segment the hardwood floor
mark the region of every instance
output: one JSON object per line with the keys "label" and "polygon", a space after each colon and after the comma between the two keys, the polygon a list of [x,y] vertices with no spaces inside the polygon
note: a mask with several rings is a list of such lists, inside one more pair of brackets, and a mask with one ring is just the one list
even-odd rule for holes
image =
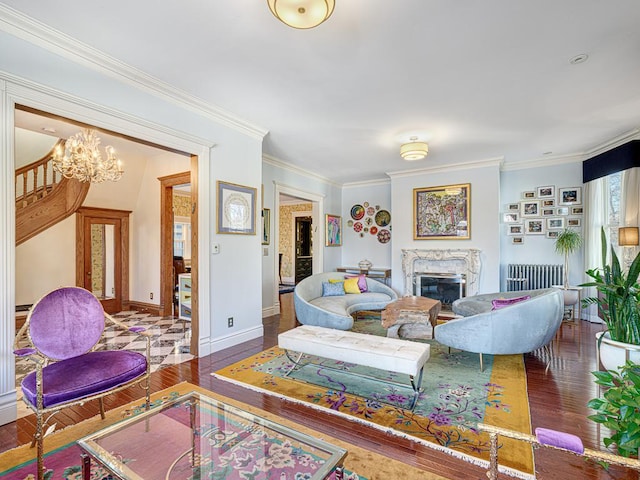
{"label": "hardwood floor", "polygon": [[[384,433],[330,414],[326,414],[270,396],[262,394],[213,378],[209,373],[277,344],[277,334],[295,326],[292,294],[281,295],[282,314],[264,319],[265,333],[263,338],[250,341],[205,357],[162,369],[152,374],[152,390],[158,391],[185,380],[226,396],[237,399],[354,444],[428,471],[432,471],[451,479],[486,479],[484,469],[400,437]],[[602,326],[581,322],[579,336],[576,327],[564,326],[558,343],[559,353],[551,359],[547,372],[547,354],[543,352],[525,355],[528,387],[533,428],[540,426],[564,431],[579,436],[586,447],[600,449],[602,433],[599,426],[585,417],[591,413],[585,404],[598,393],[590,372],[596,368],[594,335]],[[537,479],[638,479],[637,473],[614,467],[608,471],[579,457],[547,449],[539,449],[535,454]],[[0,428],[0,452],[30,441],[34,428],[34,416],[29,416]],[[98,414],[97,401],[83,406],[63,411],[57,417],[58,429]],[[142,397],[141,389],[133,388],[105,400],[106,408],[114,408]]]}

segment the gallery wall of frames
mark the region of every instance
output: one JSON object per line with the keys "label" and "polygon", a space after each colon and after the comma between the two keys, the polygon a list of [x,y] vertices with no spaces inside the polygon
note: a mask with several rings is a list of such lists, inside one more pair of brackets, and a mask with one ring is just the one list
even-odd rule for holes
{"label": "gallery wall of frames", "polygon": [[572,228],[582,231],[583,206],[582,201],[582,187],[557,187],[553,185],[539,186],[532,190],[523,191],[519,200],[505,205],[502,215],[502,221],[506,227],[506,233],[511,239],[511,244],[520,245],[524,244],[528,235],[542,235],[554,240],[564,228]]}

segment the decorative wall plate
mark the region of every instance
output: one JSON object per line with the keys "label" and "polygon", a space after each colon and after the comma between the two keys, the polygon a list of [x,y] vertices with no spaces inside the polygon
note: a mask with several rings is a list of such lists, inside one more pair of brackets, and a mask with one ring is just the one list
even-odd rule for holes
{"label": "decorative wall plate", "polygon": [[351,217],[355,220],[359,220],[363,218],[365,214],[365,210],[363,206],[358,204],[355,205],[351,207]]}
{"label": "decorative wall plate", "polygon": [[389,225],[391,221],[391,217],[389,212],[386,210],[380,210],[376,213],[375,218],[376,224],[381,227],[385,227]]}
{"label": "decorative wall plate", "polygon": [[372,216],[375,214],[375,208],[371,206],[368,206],[366,210],[367,215]]}
{"label": "decorative wall plate", "polygon": [[353,227],[355,232],[361,232],[363,228],[363,224],[360,222],[355,222]]}
{"label": "decorative wall plate", "polygon": [[372,235],[376,235],[378,232],[378,228],[376,226],[372,226],[369,230],[369,231]]}
{"label": "decorative wall plate", "polygon": [[390,240],[391,235],[388,229],[382,229],[378,232],[377,237],[379,242],[385,244],[389,242]]}

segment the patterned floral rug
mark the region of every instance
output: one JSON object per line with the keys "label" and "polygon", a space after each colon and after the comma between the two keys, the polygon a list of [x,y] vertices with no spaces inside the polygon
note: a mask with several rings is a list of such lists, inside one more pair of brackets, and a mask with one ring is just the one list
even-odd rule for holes
{"label": "patterned floral rug", "polygon": [[[430,480],[446,480],[439,476],[427,474],[418,470],[351,444],[317,432],[278,416],[238,401],[185,382],[174,386],[152,395],[153,406],[159,406],[180,396],[194,391],[297,430],[313,437],[317,437],[346,449],[348,453],[344,466],[349,470],[345,475],[346,480],[367,480],[367,478],[400,478]],[[105,420],[100,419],[99,415],[53,434],[45,439],[45,455],[46,480],[69,479],[81,479],[80,449],[76,444],[76,440],[113,424],[144,412],[144,404],[139,401],[128,405],[108,411]],[[33,480],[36,469],[34,456],[36,451],[27,444],[0,454],[0,477],[4,480]],[[295,451],[289,451],[284,444],[264,461],[276,461],[286,468],[294,463],[311,465],[313,459],[301,456]],[[233,475],[240,472],[241,468],[234,468],[234,464],[227,464],[227,470],[219,475],[211,474],[206,478],[233,478],[229,474]],[[104,469],[92,461],[91,478],[96,479],[108,478]],[[284,475],[276,476],[276,480],[283,478],[290,480],[303,480],[308,477],[304,475],[296,476],[288,471]],[[233,458],[239,460],[238,465],[242,466],[244,457],[233,454]],[[268,478],[265,476],[245,476],[244,478]],[[190,478],[187,474],[180,478]]]}
{"label": "patterned floral rug", "polygon": [[[285,376],[291,369],[292,363],[280,348],[274,347],[214,373],[216,377],[251,388],[324,409],[399,435],[406,436],[453,455],[478,464],[487,465],[489,446],[488,436],[477,431],[477,424],[483,422],[527,433],[531,431],[524,365],[522,355],[495,356],[485,355],[485,371],[480,373],[478,355],[467,352],[452,351],[432,340],[425,340],[431,345],[431,355],[427,364],[422,385],[423,390],[413,411],[408,409],[413,395],[408,376],[320,358],[307,356],[309,363]],[[505,472],[521,478],[530,478],[534,474],[532,448],[518,442],[511,442],[505,439],[501,446],[500,461],[505,467]],[[355,323],[354,330],[371,334],[384,334],[378,318],[365,318]]]}

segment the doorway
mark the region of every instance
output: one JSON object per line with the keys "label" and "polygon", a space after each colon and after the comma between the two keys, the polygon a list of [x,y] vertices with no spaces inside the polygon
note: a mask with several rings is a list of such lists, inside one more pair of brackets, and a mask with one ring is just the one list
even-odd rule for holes
{"label": "doorway", "polygon": [[312,251],[312,219],[309,215],[305,217],[295,217],[295,284],[312,275],[313,271],[312,262],[313,258]]}
{"label": "doorway", "polygon": [[107,313],[117,313],[129,307],[129,219],[130,211],[116,210],[87,207],[82,207],[76,211],[76,285],[82,286],[96,295]]}

